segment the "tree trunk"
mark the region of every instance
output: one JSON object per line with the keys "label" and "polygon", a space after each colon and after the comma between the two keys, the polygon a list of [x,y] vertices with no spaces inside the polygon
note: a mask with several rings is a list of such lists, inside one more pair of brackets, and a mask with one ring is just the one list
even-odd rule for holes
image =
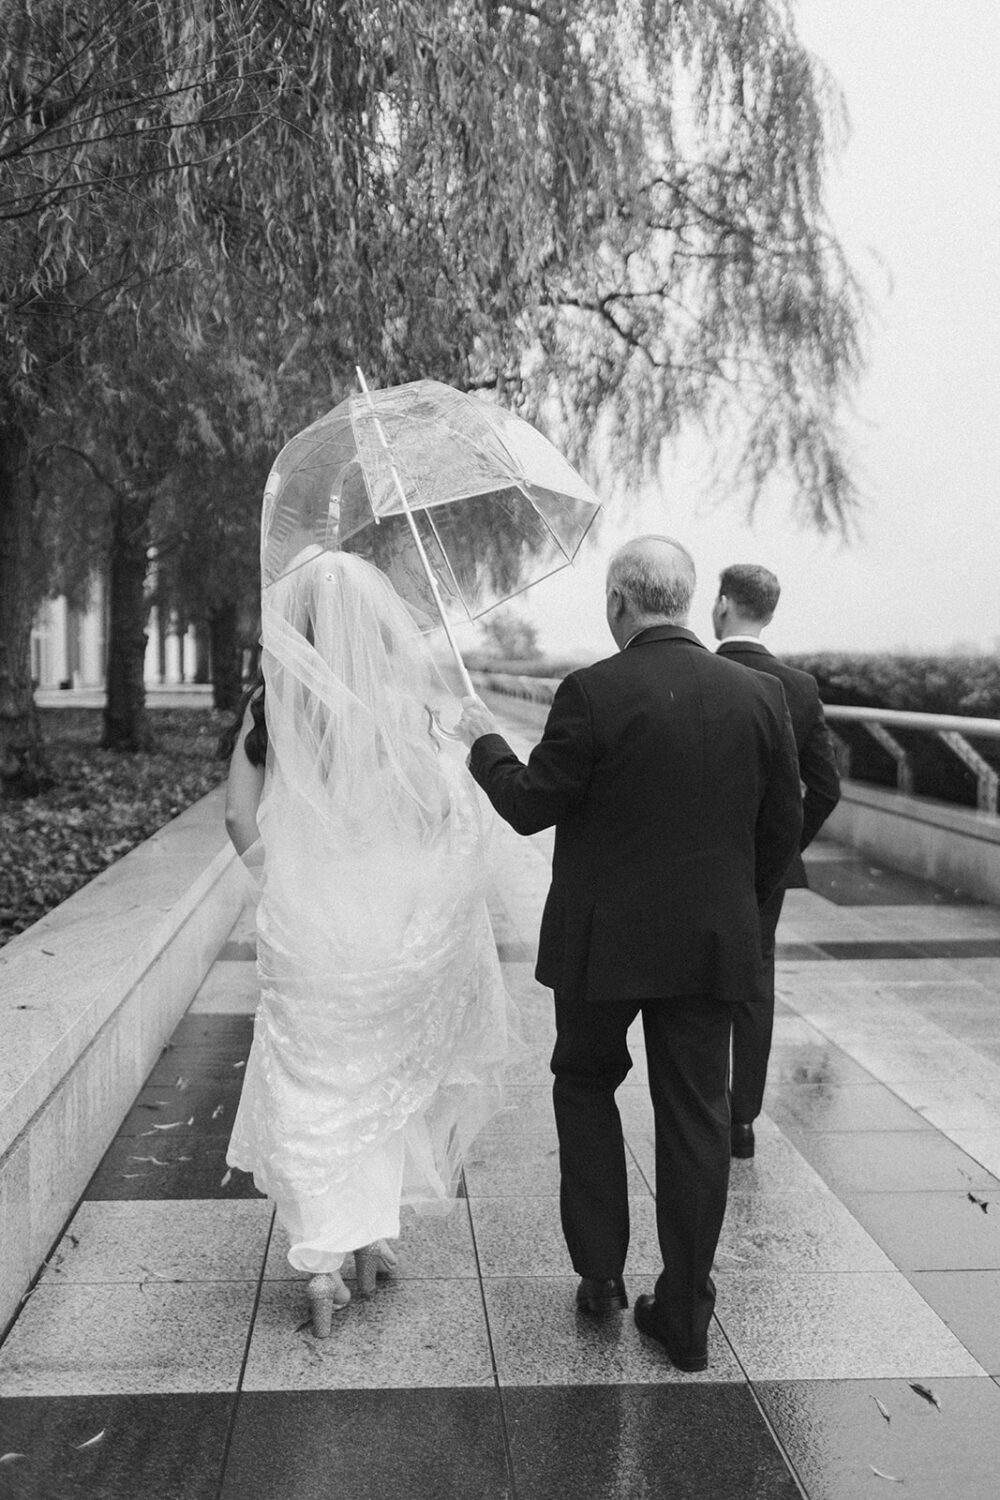
{"label": "tree trunk", "polygon": [[53,783],[46,770],[38,715],[34,700],[30,664],[31,627],[34,610],[29,564],[32,528],[32,488],[26,435],[15,423],[0,426],[0,797],[31,797]]}
{"label": "tree trunk", "polygon": [[227,601],[210,609],[208,618],[209,624],[214,708],[229,712],[238,708],[242,690],[241,666],[242,654],[237,632],[238,620],[238,604],[234,601]]}
{"label": "tree trunk", "polygon": [[147,516],[141,503],[120,498],[116,502],[110,554],[107,690],[102,747],[128,753],[151,750],[154,744],[146,708],[144,677],[147,608],[144,588],[147,570]]}

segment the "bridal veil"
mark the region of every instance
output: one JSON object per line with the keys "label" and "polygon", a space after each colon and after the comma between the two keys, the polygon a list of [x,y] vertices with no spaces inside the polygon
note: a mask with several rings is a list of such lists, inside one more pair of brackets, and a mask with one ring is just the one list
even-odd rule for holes
{"label": "bridal veil", "polygon": [[353,1247],[398,1234],[401,1202],[429,1212],[449,1207],[465,1152],[479,1129],[497,1109],[510,1040],[509,1009],[485,905],[489,811],[465,767],[463,749],[435,734],[431,714],[449,696],[416,623],[381,572],[354,556],[312,546],[262,595],[262,663],[269,748],[258,821],[265,858],[257,921],[260,994],[253,1045],[228,1161],[253,1173],[258,1188],[274,1200],[292,1240],[291,1264],[307,1272],[332,1270]]}

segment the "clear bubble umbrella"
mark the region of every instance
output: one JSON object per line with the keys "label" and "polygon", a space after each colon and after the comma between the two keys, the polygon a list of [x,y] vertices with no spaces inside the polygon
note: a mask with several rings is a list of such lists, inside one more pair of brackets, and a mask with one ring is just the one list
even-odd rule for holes
{"label": "clear bubble umbrella", "polygon": [[431,624],[443,624],[466,692],[474,691],[450,627],[474,619],[572,562],[601,505],[595,493],[543,435],[509,410],[435,381],[423,381],[352,395],[290,440],[279,453],[266,484],[262,517],[261,564],[264,591],[293,567],[308,544],[358,553],[385,573],[401,596]]}

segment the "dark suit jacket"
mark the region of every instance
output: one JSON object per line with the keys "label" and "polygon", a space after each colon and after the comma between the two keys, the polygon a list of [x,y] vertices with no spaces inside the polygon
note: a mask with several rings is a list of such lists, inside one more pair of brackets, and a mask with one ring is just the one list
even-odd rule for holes
{"label": "dark suit jacket", "polygon": [[714,656],[686,629],[665,625],[644,630],[624,651],[568,676],[557,689],[541,740],[524,766],[500,735],[484,735],[471,747],[470,769],[501,815],[522,835],[556,825],[552,880],[542,920],[535,977],[544,985],[600,1002],[707,993],[734,1004],[761,965],[758,903],[776,889],[798,845],[801,825],[801,793],[791,725],[781,685]]}
{"label": "dark suit jacket", "polygon": [[[800,851],[808,846],[840,799],[840,781],[832,740],[826,723],[816,681],[811,675],[776,658],[763,644],[746,641],[722,641],[716,654],[777,678],[782,683],[793,725],[803,791],[803,822]],[[799,853],[793,861],[783,883],[786,888],[808,887],[804,864]]]}

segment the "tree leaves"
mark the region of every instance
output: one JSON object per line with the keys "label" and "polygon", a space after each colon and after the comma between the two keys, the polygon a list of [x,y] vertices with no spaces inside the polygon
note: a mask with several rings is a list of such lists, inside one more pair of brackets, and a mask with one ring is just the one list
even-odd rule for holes
{"label": "tree leaves", "polygon": [[878,1397],[874,1396],[872,1398],[882,1416],[887,1424],[891,1424],[891,1416],[887,1408]]}
{"label": "tree leaves", "polygon": [[941,1403],[935,1393],[929,1388],[920,1383],[914,1382],[910,1382],[910,1388],[919,1396],[940,1411],[941,1409]]}
{"label": "tree leaves", "polygon": [[[664,6],[657,0],[594,0],[585,10],[320,0],[305,13],[254,3],[135,0],[124,28],[118,5],[97,0],[67,43],[74,60],[61,73],[42,17],[24,10],[20,56],[33,81],[13,80],[7,156],[28,200],[60,205],[50,222],[38,207],[24,270],[62,288],[74,262],[105,311],[155,314],[157,335],[199,356],[207,339],[243,349],[270,404],[288,405],[272,379],[279,368],[312,400],[332,404],[357,358],[379,385],[424,375],[493,388],[554,420],[577,453],[587,452],[600,410],[623,474],[654,465],[659,447],[685,416],[738,423],[746,481],[756,489],[774,464],[793,469],[817,520],[834,520],[851,503],[850,481],[839,458],[833,409],[857,370],[862,300],[821,212],[825,151],[842,124],[838,96],[820,63],[799,44],[789,8],[758,0],[732,7]],[[38,156],[20,99],[48,88],[61,120]],[[210,406],[197,401],[189,413],[197,442],[207,456],[227,441]],[[99,172],[101,191],[84,195],[79,187]]]}

